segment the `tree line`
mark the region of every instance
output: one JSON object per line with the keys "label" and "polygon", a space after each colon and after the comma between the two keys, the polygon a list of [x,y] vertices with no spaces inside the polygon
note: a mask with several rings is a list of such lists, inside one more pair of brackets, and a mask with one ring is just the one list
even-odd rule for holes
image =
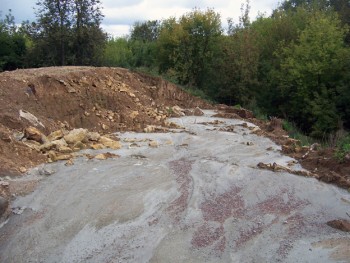
{"label": "tree line", "polygon": [[276,116],[292,121],[305,133],[317,138],[324,138],[341,129],[350,129],[350,35],[349,31],[350,15],[350,2],[345,0],[291,0],[282,2],[269,16],[261,15],[254,21],[249,20],[249,2],[244,5],[238,23],[228,20],[228,28],[223,28],[220,15],[213,9],[202,10],[196,9],[177,18],[173,17],[159,21],[155,20],[135,22],[128,37],[110,38],[99,28],[103,17],[100,8],[100,1],[71,0],[63,1],[39,1],[38,19],[34,24],[24,23],[17,29],[10,14],[0,22],[0,45],[8,47],[0,50],[0,66],[3,70],[19,67],[36,67],[54,65],[78,65],[117,66],[141,70],[160,75],[216,102],[244,106],[268,116]]}

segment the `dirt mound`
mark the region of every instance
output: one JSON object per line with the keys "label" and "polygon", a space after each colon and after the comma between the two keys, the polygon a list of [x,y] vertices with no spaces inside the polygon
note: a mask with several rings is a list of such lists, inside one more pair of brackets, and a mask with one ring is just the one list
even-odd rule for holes
{"label": "dirt mound", "polygon": [[33,125],[46,135],[56,130],[63,128],[69,130],[75,128],[83,128],[102,133],[131,130],[142,131],[149,125],[166,125],[165,119],[172,113],[172,106],[177,106],[189,108],[212,108],[209,104],[183,91],[176,86],[160,78],[153,77],[119,68],[69,67],[52,67],[48,68],[29,69],[0,73],[0,176],[13,175],[23,172],[30,167],[46,161],[47,157],[39,152],[26,146],[21,140],[24,136],[24,129]]}

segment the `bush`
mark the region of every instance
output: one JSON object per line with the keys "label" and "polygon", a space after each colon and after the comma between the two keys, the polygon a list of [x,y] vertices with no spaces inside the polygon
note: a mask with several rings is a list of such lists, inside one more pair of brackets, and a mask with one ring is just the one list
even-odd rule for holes
{"label": "bush", "polygon": [[339,141],[337,145],[337,148],[335,153],[335,157],[341,162],[343,162],[348,154],[350,154],[350,135],[347,135],[347,136],[340,140]]}
{"label": "bush", "polygon": [[316,141],[312,138],[304,134],[297,128],[296,124],[292,123],[288,121],[284,120],[282,124],[283,129],[288,132],[288,134],[291,138],[299,140],[302,144],[303,145],[307,145],[307,146],[312,144]]}

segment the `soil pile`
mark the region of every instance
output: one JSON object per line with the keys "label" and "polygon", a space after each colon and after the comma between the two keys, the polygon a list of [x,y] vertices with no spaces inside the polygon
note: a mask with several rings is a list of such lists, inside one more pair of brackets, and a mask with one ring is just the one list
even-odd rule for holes
{"label": "soil pile", "polygon": [[183,91],[176,86],[160,78],[153,77],[119,68],[69,67],[52,67],[48,68],[29,69],[0,73],[0,176],[13,175],[25,172],[29,168],[48,160],[48,156],[24,143],[28,135],[23,132],[31,126],[39,130],[45,135],[61,129],[66,130],[71,130],[75,128],[83,128],[103,134],[119,131],[149,131],[149,125],[162,126],[167,126],[166,118],[177,113],[176,109],[181,107],[192,108],[212,108],[211,105]]}

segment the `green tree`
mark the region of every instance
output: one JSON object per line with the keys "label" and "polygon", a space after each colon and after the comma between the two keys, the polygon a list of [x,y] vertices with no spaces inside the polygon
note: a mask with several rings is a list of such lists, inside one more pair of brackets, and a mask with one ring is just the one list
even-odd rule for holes
{"label": "green tree", "polygon": [[132,57],[132,53],[127,39],[125,38],[112,38],[107,41],[107,42],[104,54],[103,64],[107,66],[116,67],[123,67],[127,68],[131,66]]}
{"label": "green tree", "polygon": [[214,58],[215,49],[217,49],[219,40],[222,33],[220,15],[211,9],[206,10],[205,12],[195,8],[193,11],[184,15],[178,20],[171,18],[163,22],[159,37],[158,46],[158,54],[159,68],[161,72],[172,71],[175,73],[176,77],[180,83],[201,89],[205,89],[205,85],[210,71],[212,70],[212,62]]}
{"label": "green tree", "polygon": [[335,105],[336,88],[342,78],[339,74],[344,71],[347,55],[349,51],[344,45],[344,38],[348,29],[341,27],[339,19],[335,15],[330,15],[320,12],[315,12],[309,19],[308,25],[301,33],[297,41],[287,47],[283,47],[278,55],[281,60],[281,68],[277,75],[277,80],[281,83],[279,87],[284,98],[283,105],[281,105],[282,111],[299,125],[304,131],[309,133],[313,136],[320,137],[331,132],[336,130],[340,119],[340,115],[337,111]]}
{"label": "green tree", "polygon": [[97,65],[101,63],[100,58],[102,57],[105,43],[107,35],[103,31],[100,26],[103,18],[103,15],[101,11],[101,4],[100,0],[74,0],[73,11],[74,15],[74,19],[72,24],[74,35],[73,39],[74,61],[73,63],[79,65]]}
{"label": "green tree", "polygon": [[103,16],[100,10],[100,0],[39,0],[37,3],[38,9],[37,14],[37,22],[32,24],[29,29],[27,26],[27,31],[33,41],[32,57],[36,58],[36,62],[34,62],[36,66],[55,65],[90,65],[99,63],[103,53],[106,35],[99,26]]}
{"label": "green tree", "polygon": [[129,42],[130,48],[133,54],[131,63],[132,67],[147,67],[151,69],[156,67],[156,43],[158,39],[160,28],[160,21],[156,20],[150,20],[143,22],[136,22],[131,29],[131,33]]}
{"label": "green tree", "polygon": [[12,14],[10,9],[9,12],[4,19],[0,19],[0,70],[12,70],[18,68],[23,67],[24,63],[24,59],[27,51],[24,35],[19,32],[15,24],[14,16]]}

